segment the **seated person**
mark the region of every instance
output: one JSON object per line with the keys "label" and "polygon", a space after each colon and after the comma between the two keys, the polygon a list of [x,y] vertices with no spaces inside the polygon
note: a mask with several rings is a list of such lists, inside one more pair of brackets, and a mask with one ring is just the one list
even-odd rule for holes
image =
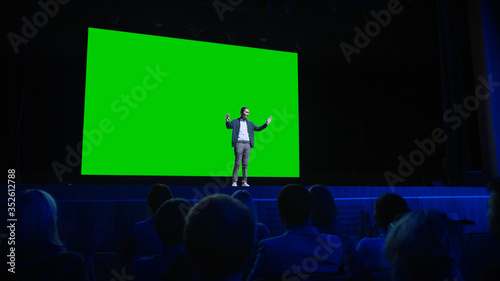
{"label": "seated person", "polygon": [[464,245],[457,224],[448,219],[445,214],[435,210],[418,210],[407,214],[397,221],[387,234],[385,252],[388,260],[392,267],[392,281],[441,281],[446,280],[461,281],[466,280],[464,272],[461,265],[463,254]]}
{"label": "seated person", "polygon": [[326,234],[330,234],[340,236],[340,224],[338,218],[338,210],[333,197],[329,190],[325,186],[321,185],[314,185],[308,190],[311,195],[312,205],[312,210],[311,219],[312,225],[316,227],[320,233]]}
{"label": "seated person", "polygon": [[254,220],[248,208],[240,201],[224,194],[216,194],[207,197],[199,202],[189,211],[184,232],[185,244],[185,253],[187,258],[195,268],[198,276],[203,280],[218,281],[242,281],[242,266],[251,253],[254,240],[255,228]]}
{"label": "seated person", "polygon": [[286,185],[279,193],[277,198],[280,217],[286,229],[283,235],[262,240],[260,244],[259,251],[253,268],[247,280],[290,280],[294,278],[300,280],[337,272],[342,256],[342,242],[338,236],[319,233],[317,229],[311,225],[310,219],[311,211],[311,197],[307,189],[300,185]]}
{"label": "seated person", "polygon": [[500,240],[500,177],[495,177],[497,178],[492,179],[488,184],[487,190],[491,193],[488,201],[488,210],[487,214],[491,235],[496,238]]}
{"label": "seated person", "polygon": [[[488,247],[488,252],[479,252],[472,249],[473,255],[468,259],[472,259],[476,262],[481,261],[482,267],[479,273],[476,277],[476,280],[481,281],[489,281],[498,280],[500,275],[500,263],[498,255],[498,251],[495,251],[495,244],[490,242],[484,247]],[[488,192],[490,192],[490,196],[487,203],[488,207],[487,216],[491,235],[498,240],[500,240],[500,177],[497,177],[489,181],[487,188]]]}
{"label": "seated person", "polygon": [[367,237],[362,239],[356,246],[356,251],[365,267],[372,268],[378,268],[382,269],[390,266],[384,255],[384,242],[389,227],[395,220],[409,211],[408,205],[405,199],[398,195],[389,193],[387,193],[380,196],[375,203],[373,215],[376,227],[379,229],[380,233],[379,237],[371,238]]}
{"label": "seated person", "polygon": [[251,254],[249,258],[245,263],[243,267],[243,271],[242,273],[244,281],[250,272],[253,266],[257,254],[259,242],[263,239],[269,238],[270,234],[269,230],[268,230],[267,226],[261,223],[257,222],[257,214],[255,209],[255,205],[252,197],[248,191],[244,190],[239,190],[234,192],[231,197],[240,200],[250,211],[254,219],[255,223],[255,230],[256,230],[254,242],[254,246]]}
{"label": "seated person", "polygon": [[29,189],[18,193],[16,197],[16,214],[18,219],[16,223],[16,267],[14,276],[20,280],[88,280],[85,263],[81,255],[71,252],[65,250],[58,234],[57,219],[57,206],[53,197],[45,191],[33,189]]}
{"label": "seated person", "polygon": [[234,192],[231,197],[232,197],[239,200],[249,209],[253,216],[256,223],[256,237],[257,245],[260,240],[264,239],[269,238],[270,234],[269,230],[265,224],[258,222],[257,211],[256,213],[255,205],[253,199],[251,195],[248,191],[244,190],[239,190],[235,192]]}
{"label": "seated person", "polygon": [[148,194],[147,203],[152,214],[149,219],[135,223],[133,231],[133,237],[135,248],[135,252],[138,254],[151,254],[160,253],[163,247],[163,246],[155,230],[155,215],[158,208],[166,201],[172,198],[172,196],[169,186],[162,184],[153,185]]}
{"label": "seated person", "polygon": [[136,276],[135,281],[148,280],[146,281],[163,280],[163,275],[169,271],[173,263],[183,252],[183,232],[185,223],[184,210],[189,209],[192,205],[184,199],[174,198],[164,202],[157,211],[155,221],[155,229],[163,245],[163,248],[160,254],[141,258],[136,260],[132,264],[132,275]]}

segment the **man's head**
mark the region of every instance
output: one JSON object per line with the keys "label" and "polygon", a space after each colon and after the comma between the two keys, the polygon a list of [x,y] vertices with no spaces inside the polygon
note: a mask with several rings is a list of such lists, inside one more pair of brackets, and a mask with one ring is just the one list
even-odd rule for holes
{"label": "man's head", "polygon": [[374,214],[373,214],[375,222],[378,228],[381,229],[387,230],[389,226],[393,221],[409,211],[408,203],[399,195],[388,193],[382,195],[376,200],[374,208]]}
{"label": "man's head", "polygon": [[224,194],[217,194],[208,196],[199,202],[189,211],[184,232],[185,244],[185,252],[187,257],[194,266],[201,277],[206,280],[224,280],[241,273],[241,269],[244,263],[252,251],[255,231],[254,226],[254,220],[248,208],[240,201]]}
{"label": "man's head", "polygon": [[155,224],[155,229],[164,247],[173,247],[182,245],[183,232],[185,224],[185,210],[191,208],[191,204],[185,200],[180,198],[173,198],[164,202],[159,208],[156,213]]}
{"label": "man's head", "polygon": [[280,217],[286,227],[288,228],[301,225],[308,221],[310,217],[312,208],[311,196],[307,189],[303,186],[294,184],[289,184],[282,188],[279,193],[277,199],[279,210]]}
{"label": "man's head", "polygon": [[148,194],[147,201],[148,205],[153,213],[154,214],[155,214],[159,207],[166,201],[172,198],[172,194],[170,189],[167,185],[158,183],[153,185]]}
{"label": "man's head", "polygon": [[327,188],[323,185],[318,184],[313,186],[308,190],[311,196],[312,208],[311,219],[312,223],[316,226],[331,227],[333,220],[337,218],[338,214],[338,210],[334,200],[333,196]]}
{"label": "man's head", "polygon": [[495,237],[500,239],[500,177],[493,178],[488,184],[488,190],[490,193],[490,197],[488,201],[488,210],[487,215],[489,223],[490,229],[491,234]]}
{"label": "man's head", "polygon": [[241,113],[241,117],[244,119],[247,119],[249,115],[249,111],[248,107],[242,107],[240,113]]}

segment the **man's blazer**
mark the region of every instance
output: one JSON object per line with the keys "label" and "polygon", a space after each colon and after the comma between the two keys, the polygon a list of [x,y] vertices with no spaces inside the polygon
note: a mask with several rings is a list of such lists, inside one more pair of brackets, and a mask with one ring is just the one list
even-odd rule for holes
{"label": "man's blazer", "polygon": [[[242,120],[241,116],[240,118],[234,119],[230,122],[226,122],[226,125],[227,129],[233,129],[232,134],[232,147],[236,147],[235,146],[237,142],[240,128],[240,120]],[[265,124],[261,126],[256,126],[252,121],[246,120],[247,124],[248,134],[249,136],[251,149],[252,148],[254,147],[254,131],[260,131],[266,128],[268,124]]]}

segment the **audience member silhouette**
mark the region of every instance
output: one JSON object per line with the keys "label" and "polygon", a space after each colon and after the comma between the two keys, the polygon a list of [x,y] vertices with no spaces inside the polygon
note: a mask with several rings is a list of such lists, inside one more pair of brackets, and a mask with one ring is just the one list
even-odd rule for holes
{"label": "audience member silhouette", "polygon": [[263,239],[269,238],[270,234],[269,230],[265,224],[258,222],[258,217],[253,198],[249,192],[245,190],[239,190],[235,192],[230,196],[241,201],[250,211],[256,223],[256,241],[258,242]]}
{"label": "audience member silhouette", "polygon": [[489,182],[487,187],[489,192],[490,192],[490,196],[488,202],[488,210],[487,214],[491,235],[500,240],[500,177],[496,177]]}
{"label": "audience member silhouette", "polygon": [[149,281],[158,280],[163,280],[163,275],[167,273],[178,256],[183,254],[183,232],[185,224],[185,215],[191,206],[186,200],[178,198],[174,198],[166,201],[158,208],[155,218],[155,229],[163,245],[163,248],[160,254],[142,258],[135,260],[132,264],[132,273],[137,278],[133,279],[137,281],[145,280]]}
{"label": "audience member silhouette", "polygon": [[[495,239],[500,239],[500,177],[496,177],[488,183],[487,189],[490,194],[490,196],[487,203],[488,207],[487,216],[491,234]],[[499,280],[500,272],[500,263],[498,260],[498,252],[491,252],[489,253],[484,253],[480,257],[474,256],[469,258],[474,259],[481,259],[487,257],[488,261],[486,261],[476,279],[476,280],[481,281],[495,281]],[[488,246],[493,247],[493,249],[498,248],[494,246],[496,245],[491,245],[493,241],[489,241]],[[475,254],[476,254],[473,250],[472,252]]]}
{"label": "audience member silhouette", "polygon": [[311,197],[307,189],[300,185],[286,185],[279,193],[277,198],[280,217],[286,229],[283,235],[262,240],[260,244],[259,251],[253,268],[247,280],[301,280],[337,272],[342,256],[342,242],[338,236],[319,233],[317,229],[311,225],[310,219],[311,211]]}
{"label": "audience member silhouette", "polygon": [[192,264],[196,270],[198,275],[204,280],[242,281],[242,266],[251,253],[254,241],[255,225],[252,215],[246,206],[240,201],[224,194],[216,194],[208,196],[196,204],[189,212],[186,222],[184,235],[185,243],[185,253],[187,258]]}
{"label": "audience member silhouette", "polygon": [[262,224],[263,223],[258,222],[257,214],[253,198],[249,192],[245,190],[239,190],[234,192],[231,197],[240,200],[250,211],[254,219],[255,223],[255,231],[254,246],[251,254],[245,263],[243,267],[242,274],[243,280],[245,280],[249,274],[252,268],[257,255],[258,248],[259,242],[263,239],[269,238],[270,233],[266,225]]}
{"label": "audience member silhouette", "polygon": [[65,250],[58,234],[57,217],[57,206],[53,197],[48,193],[44,191],[35,189],[31,189],[20,192],[16,196],[16,214],[17,218],[16,227],[16,243],[15,247],[16,251],[16,272],[14,276],[19,280],[88,280],[85,263],[81,255],[71,252]]}
{"label": "audience member silhouette", "polygon": [[170,188],[166,185],[160,184],[153,185],[148,194],[147,203],[152,214],[150,218],[146,220],[138,222],[134,225],[133,236],[135,248],[135,252],[138,254],[152,254],[161,253],[163,246],[155,230],[155,215],[158,208],[166,201],[172,198],[172,194]]}
{"label": "audience member silhouette", "polygon": [[356,246],[356,251],[364,266],[371,268],[386,268],[390,266],[384,256],[384,243],[387,233],[389,227],[395,220],[409,211],[408,205],[405,199],[398,195],[390,193],[387,193],[382,195],[376,200],[374,208],[373,216],[375,224],[379,231],[378,237],[371,238],[367,237],[363,238]]}
{"label": "audience member silhouette", "polygon": [[465,280],[465,273],[461,265],[464,246],[462,241],[462,237],[456,224],[447,218],[445,214],[435,210],[418,210],[407,214],[397,221],[387,234],[385,251],[389,262],[392,267],[392,281],[440,281],[447,280],[460,281]]}
{"label": "audience member silhouette", "polygon": [[312,225],[318,229],[319,233],[326,234],[330,234],[340,236],[340,224],[337,218],[338,216],[338,210],[333,197],[329,190],[325,186],[321,185],[314,185],[308,190],[311,195],[312,205],[312,210],[311,219]]}

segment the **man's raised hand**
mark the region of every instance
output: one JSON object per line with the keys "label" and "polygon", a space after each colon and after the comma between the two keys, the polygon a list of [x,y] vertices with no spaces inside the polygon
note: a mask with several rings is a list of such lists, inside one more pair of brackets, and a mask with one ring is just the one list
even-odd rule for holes
{"label": "man's raised hand", "polygon": [[226,122],[229,122],[230,120],[229,114],[230,113],[226,114]]}
{"label": "man's raised hand", "polygon": [[271,116],[267,119],[266,124],[266,125],[270,125],[269,124],[272,120],[272,116]]}

